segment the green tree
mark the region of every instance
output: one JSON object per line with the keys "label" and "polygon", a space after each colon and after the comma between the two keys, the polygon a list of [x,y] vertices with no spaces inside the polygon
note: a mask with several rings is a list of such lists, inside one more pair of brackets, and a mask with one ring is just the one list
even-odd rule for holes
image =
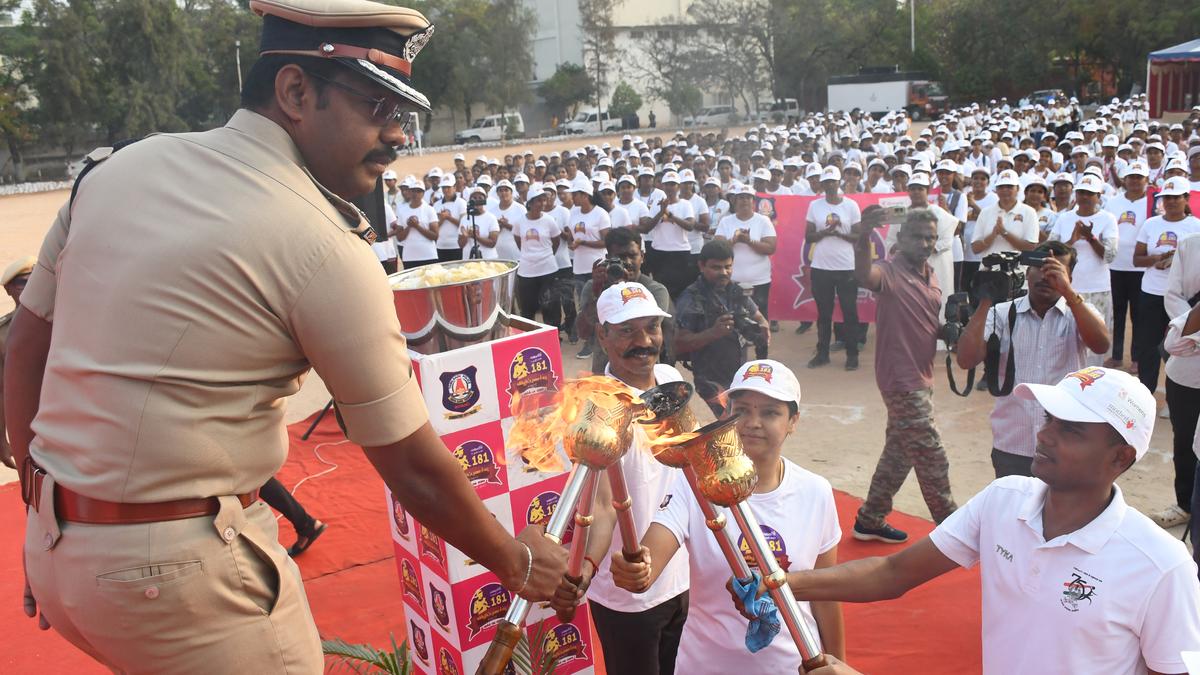
{"label": "green tree", "polygon": [[621,118],[638,113],[643,104],[642,97],[627,83],[621,80],[615,87],[609,105],[610,116]]}
{"label": "green tree", "polygon": [[532,41],[536,23],[536,14],[520,0],[492,0],[485,13],[485,29],[480,36],[484,71],[489,74],[486,82],[484,99],[494,110],[503,112],[514,111],[519,104],[530,100],[532,92],[529,85],[533,75]]}
{"label": "green tree", "polygon": [[542,97],[550,111],[562,119],[568,119],[573,116],[580,103],[588,101],[595,91],[594,82],[583,66],[572,63],[559,64],[554,74],[538,86],[538,95]]}
{"label": "green tree", "polygon": [[598,111],[601,107],[601,96],[608,83],[607,76],[611,59],[615,56],[615,35],[613,19],[613,12],[624,0],[577,0],[580,17],[580,29],[583,36],[583,44],[584,64],[587,71],[593,78],[595,85],[595,104]]}
{"label": "green tree", "polygon": [[680,117],[688,115],[693,115],[701,109],[703,101],[703,93],[696,85],[685,83],[680,83],[664,92],[663,97],[673,115]]}

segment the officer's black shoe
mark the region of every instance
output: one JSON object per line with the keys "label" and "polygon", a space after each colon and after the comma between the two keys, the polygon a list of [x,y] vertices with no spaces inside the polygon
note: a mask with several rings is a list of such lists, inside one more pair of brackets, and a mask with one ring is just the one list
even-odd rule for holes
{"label": "officer's black shoe", "polygon": [[856,371],[859,367],[859,360],[857,354],[848,354],[845,365],[845,371]]}
{"label": "officer's black shoe", "polygon": [[885,522],[880,528],[866,528],[856,519],[853,531],[853,536],[856,540],[865,541],[878,541],[886,543],[902,543],[908,540],[908,534],[891,526]]}
{"label": "officer's black shoe", "polygon": [[830,352],[837,352],[845,350],[845,343],[841,340],[835,340],[830,346]]}
{"label": "officer's black shoe", "polygon": [[800,335],[805,333],[812,328],[813,322],[805,321],[799,324],[795,330],[795,334]]}
{"label": "officer's black shoe", "polygon": [[807,367],[813,369],[824,366],[830,363],[830,357],[826,354],[817,354],[808,362]]}

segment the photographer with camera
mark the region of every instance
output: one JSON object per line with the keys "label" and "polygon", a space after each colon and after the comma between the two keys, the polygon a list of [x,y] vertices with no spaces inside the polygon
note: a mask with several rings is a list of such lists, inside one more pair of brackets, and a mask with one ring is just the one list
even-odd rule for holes
{"label": "photographer with camera", "polygon": [[[1005,390],[1011,393],[1013,385],[1022,383],[1053,384],[1087,365],[1089,358],[1106,353],[1110,346],[1109,333],[1096,307],[1085,300],[1072,286],[1072,276],[1077,260],[1078,252],[1061,241],[1053,240],[1040,244],[1034,252],[1043,255],[1040,266],[1032,263],[1027,269],[1028,295],[1010,300],[1008,292],[997,298],[986,287],[981,290],[977,308],[958,342],[957,361],[961,368],[972,369],[990,357],[994,368],[1012,361],[1011,381],[1005,383]],[[1039,404],[1008,394],[996,396],[991,418],[993,436],[992,463],[997,478],[1012,475],[1029,476],[1043,415]]]}
{"label": "photographer with camera", "polygon": [[486,192],[481,188],[476,187],[468,190],[466,210],[459,227],[458,244],[462,250],[462,259],[498,259],[496,246],[500,233],[500,226],[495,216],[486,210]]}
{"label": "photographer with camera", "polygon": [[[641,271],[644,259],[641,236],[630,227],[610,227],[604,237],[606,255],[592,266],[592,281],[583,287],[576,324],[579,336],[592,348],[588,354],[579,358],[591,358],[590,373],[603,373],[608,362],[604,349],[595,349],[597,318],[596,299],[606,288],[619,281],[632,281],[645,286],[661,309],[671,314],[675,313],[666,287]],[[676,330],[676,319],[668,317],[664,319],[662,328],[664,337],[658,362],[670,365],[674,363],[672,344]]]}
{"label": "photographer with camera", "polygon": [[677,318],[678,331],[674,341],[674,351],[680,358],[690,360],[697,392],[703,397],[718,418],[724,413],[724,407],[717,399],[738,369],[747,359],[747,347],[754,345],[757,359],[766,354],[769,344],[769,325],[750,295],[752,288],[744,288],[732,282],[733,260],[734,256],[731,244],[726,240],[715,239],[706,243],[701,251],[698,265],[700,276],[682,292],[674,314]]}

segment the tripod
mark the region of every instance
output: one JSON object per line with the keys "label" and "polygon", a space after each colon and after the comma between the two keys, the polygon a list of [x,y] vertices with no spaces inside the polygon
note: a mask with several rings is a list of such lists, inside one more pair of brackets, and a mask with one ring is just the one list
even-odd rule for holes
{"label": "tripod", "polygon": [[324,417],[334,405],[334,400],[331,398],[316,417],[301,437],[301,440],[307,440]]}

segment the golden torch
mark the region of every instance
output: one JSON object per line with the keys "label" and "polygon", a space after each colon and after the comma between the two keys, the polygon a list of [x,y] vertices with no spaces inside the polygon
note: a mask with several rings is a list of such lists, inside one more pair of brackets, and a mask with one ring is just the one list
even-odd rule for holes
{"label": "golden torch", "polygon": [[670,466],[681,468],[705,517],[707,526],[713,533],[735,577],[744,582],[752,577],[751,571],[726,530],[726,518],[713,504],[729,508],[763,577],[764,583],[802,657],[800,672],[804,673],[826,665],[826,661],[799,610],[799,606],[786,582],[786,576],[768,547],[757,519],[745,501],[752,494],[758,479],[754,465],[744,453],[736,427],[737,415],[713,422],[691,434],[661,434],[656,445],[662,450],[655,457]]}
{"label": "golden torch", "polygon": [[[606,377],[589,377],[564,385],[564,395],[555,409],[556,414],[547,414],[544,408],[536,414],[541,421],[538,437],[544,438],[558,428],[554,421],[572,417],[562,436],[563,448],[574,463],[571,474],[547,526],[545,536],[559,544],[571,520],[575,520],[577,527],[568,564],[568,577],[578,580],[580,575],[596,482],[600,471],[607,471],[614,498],[623,550],[629,555],[637,553],[639,546],[630,507],[628,492],[619,461],[631,444],[635,415],[651,414],[653,420],[662,417],[646,400],[663,407],[674,398],[661,396],[653,389],[639,397],[617,380]],[[518,596],[512,602],[477,670],[477,675],[499,675],[508,664],[518,643],[531,604]],[[683,402],[684,407],[690,394],[690,389]]]}

